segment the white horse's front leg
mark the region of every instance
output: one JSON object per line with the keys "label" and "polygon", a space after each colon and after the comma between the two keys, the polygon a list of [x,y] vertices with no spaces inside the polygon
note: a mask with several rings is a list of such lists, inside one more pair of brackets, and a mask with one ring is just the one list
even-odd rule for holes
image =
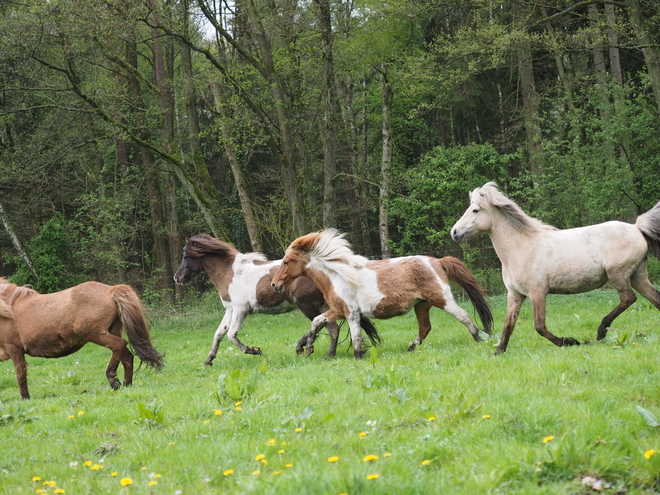
{"label": "white horse's front leg", "polygon": [[228,330],[232,315],[233,311],[228,308],[225,312],[220,324],[217,329],[215,333],[213,342],[212,347],[204,364],[207,366],[212,366],[214,360],[217,354],[220,342]]}
{"label": "white horse's front leg", "polygon": [[229,340],[241,350],[244,354],[261,355],[263,351],[258,347],[249,347],[244,344],[238,339],[237,334],[244,320],[247,315],[247,311],[241,309],[235,311],[229,326],[228,336]]}
{"label": "white horse's front leg", "polygon": [[306,338],[307,343],[306,348],[306,354],[307,356],[311,355],[314,351],[314,343],[319,332],[326,326],[329,321],[328,317],[326,312],[315,317],[312,321],[310,331],[307,333]]}

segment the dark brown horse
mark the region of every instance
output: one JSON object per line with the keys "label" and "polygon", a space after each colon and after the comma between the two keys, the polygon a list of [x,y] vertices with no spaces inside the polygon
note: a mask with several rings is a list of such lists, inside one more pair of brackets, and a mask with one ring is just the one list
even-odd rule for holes
{"label": "dark brown horse", "polygon": [[[225,314],[215,333],[213,343],[205,364],[210,366],[215,358],[221,339],[227,334],[230,341],[245,354],[261,354],[260,347],[248,347],[239,340],[237,335],[246,316],[251,313],[266,313],[277,314],[293,311],[296,307],[311,320],[328,309],[323,295],[309,278],[302,277],[278,292],[271,287],[271,279],[282,260],[268,261],[262,253],[240,253],[233,245],[204,234],[199,234],[187,240],[183,253],[183,259],[173,279],[179,284],[186,283],[202,271],[206,272],[216,288],[225,309]],[[338,324],[327,326],[331,339],[327,357],[335,356],[339,332]],[[360,324],[374,344],[380,343],[380,339],[376,330],[367,318],[362,318]],[[298,342],[297,353],[301,354],[307,341],[306,335]]]}
{"label": "dark brown horse", "polygon": [[134,357],[122,335],[122,327],[125,328],[131,347],[142,361],[157,369],[163,366],[162,356],[151,346],[148,326],[141,303],[132,288],[127,285],[111,286],[96,282],[87,282],[60,292],[49,294],[41,294],[31,289],[8,283],[4,278],[0,278],[0,362],[11,358],[15,367],[18,385],[22,399],[29,399],[25,354],[37,357],[54,358],[66,356],[80,350],[88,341],[109,348],[113,353],[105,373],[111,387],[116,390],[121,385],[116,375],[120,361],[124,368],[124,384],[128,387],[132,382]]}

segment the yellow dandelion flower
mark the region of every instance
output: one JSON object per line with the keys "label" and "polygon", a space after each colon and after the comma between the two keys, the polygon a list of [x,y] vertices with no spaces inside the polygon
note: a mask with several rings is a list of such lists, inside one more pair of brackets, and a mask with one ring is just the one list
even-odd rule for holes
{"label": "yellow dandelion flower", "polygon": [[103,468],[103,466],[99,464],[96,464],[92,465],[90,469],[93,470],[98,470]]}
{"label": "yellow dandelion flower", "polygon": [[222,413],[222,411],[217,409],[213,409],[214,414],[217,415],[221,415]]}
{"label": "yellow dandelion flower", "polygon": [[141,469],[141,471],[146,471],[147,469],[147,467],[146,466],[142,466]]}
{"label": "yellow dandelion flower", "polygon": [[110,473],[110,474],[111,477],[115,477],[119,474],[118,473],[114,471]]}
{"label": "yellow dandelion flower", "polygon": [[85,412],[81,410],[80,412],[79,410],[77,414],[80,416],[84,415],[85,413]]}
{"label": "yellow dandelion flower", "polygon": [[64,494],[65,492],[65,490],[60,488],[54,490],[54,493],[59,494]]}
{"label": "yellow dandelion flower", "polygon": [[650,449],[645,452],[644,456],[646,459],[650,459],[651,457],[657,453],[657,451],[653,449]]}
{"label": "yellow dandelion flower", "polygon": [[360,438],[363,438],[367,436],[369,434],[366,432],[360,432],[359,435]]}
{"label": "yellow dandelion flower", "polygon": [[264,465],[268,465],[268,461],[265,459],[261,459],[259,462]]}
{"label": "yellow dandelion flower", "polygon": [[490,415],[486,414],[485,413],[482,417],[483,419],[487,419],[491,417]]}
{"label": "yellow dandelion flower", "polygon": [[264,454],[260,454],[255,457],[255,460],[259,461],[265,458],[265,455]]}
{"label": "yellow dandelion flower", "polygon": [[388,452],[389,453],[385,453],[383,457],[390,457],[392,454]]}
{"label": "yellow dandelion flower", "polygon": [[378,456],[376,455],[368,455],[364,457],[363,461],[366,462],[373,461],[378,459]]}
{"label": "yellow dandelion flower", "polygon": [[72,419],[76,417],[74,415],[70,415],[69,414],[68,419]]}
{"label": "yellow dandelion flower", "polygon": [[37,493],[46,493],[45,491],[41,489],[37,489],[36,492]]}
{"label": "yellow dandelion flower", "polygon": [[153,476],[153,478],[161,478],[162,476],[161,474],[155,473]]}
{"label": "yellow dandelion flower", "polygon": [[43,484],[45,486],[50,486],[52,487],[56,486],[56,482],[54,481],[44,481]]}
{"label": "yellow dandelion flower", "polygon": [[233,472],[234,474],[234,470],[232,469],[228,469],[223,472],[224,477],[225,476],[228,476],[232,474]]}
{"label": "yellow dandelion flower", "polygon": [[293,431],[297,432],[301,432],[304,430],[301,428],[297,428]]}
{"label": "yellow dandelion flower", "polygon": [[252,472],[253,476],[254,474],[255,476],[260,474],[261,472],[260,470],[256,470]]}
{"label": "yellow dandelion flower", "polygon": [[84,462],[84,466],[89,467],[93,465],[92,461],[90,460],[88,460]]}
{"label": "yellow dandelion flower", "polygon": [[154,486],[158,484],[158,482],[157,481],[153,481],[153,480],[149,482],[148,485],[149,486]]}
{"label": "yellow dandelion flower", "polygon": [[278,475],[282,472],[280,471],[275,471],[271,474],[274,476],[274,475]]}
{"label": "yellow dandelion flower", "polygon": [[423,460],[421,464],[427,466],[425,465],[429,465],[431,462],[430,460],[426,459],[424,460]]}
{"label": "yellow dandelion flower", "polygon": [[428,418],[428,421],[432,422],[436,420],[437,419],[433,416],[432,416]]}
{"label": "yellow dandelion flower", "polygon": [[293,466],[293,464],[291,463],[289,463],[284,466],[288,468],[294,467]]}
{"label": "yellow dandelion flower", "polygon": [[176,442],[169,442],[169,445],[175,445]]}
{"label": "yellow dandelion flower", "polygon": [[208,420],[204,420],[203,423],[205,424],[209,424],[211,421],[207,419]]}
{"label": "yellow dandelion flower", "polygon": [[240,406],[242,403],[242,401],[237,401],[235,404],[236,407]]}
{"label": "yellow dandelion flower", "polygon": [[332,463],[336,463],[340,458],[337,456],[332,456],[328,458],[328,461]]}
{"label": "yellow dandelion flower", "polygon": [[120,480],[120,485],[123,486],[127,486],[132,484],[133,482],[131,478],[125,477]]}
{"label": "yellow dandelion flower", "polygon": [[275,439],[271,439],[267,441],[267,446],[274,446],[276,442]]}
{"label": "yellow dandelion flower", "polygon": [[282,442],[281,446],[282,444],[282,446],[286,446],[289,444],[286,442]]}
{"label": "yellow dandelion flower", "polygon": [[238,406],[235,408],[237,411],[242,411],[242,407]]}
{"label": "yellow dandelion flower", "polygon": [[32,479],[33,482],[40,481],[42,478],[38,476],[34,476]]}
{"label": "yellow dandelion flower", "polygon": [[546,437],[541,441],[543,442],[541,443],[545,443],[544,444],[549,442],[553,440],[554,438],[555,437],[551,435]]}
{"label": "yellow dandelion flower", "polygon": [[280,453],[280,455],[286,452],[285,451],[284,449],[280,449],[278,452],[279,455]]}
{"label": "yellow dandelion flower", "polygon": [[374,480],[378,479],[380,475],[378,474],[369,474],[368,476],[367,474],[367,479],[370,480]]}

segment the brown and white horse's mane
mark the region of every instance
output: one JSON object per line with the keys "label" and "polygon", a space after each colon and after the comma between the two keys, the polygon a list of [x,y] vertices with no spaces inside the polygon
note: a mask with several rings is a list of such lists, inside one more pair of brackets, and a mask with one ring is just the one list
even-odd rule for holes
{"label": "brown and white horse's mane", "polygon": [[332,228],[308,234],[293,241],[287,250],[287,255],[296,260],[296,251],[309,253],[311,266],[321,271],[331,271],[336,273],[343,279],[353,285],[359,285],[359,278],[357,269],[365,266],[368,260],[362,256],[354,254],[344,234]]}
{"label": "brown and white horse's mane", "polygon": [[529,235],[544,230],[557,230],[557,228],[544,223],[539,220],[529,216],[512,200],[502,193],[495,182],[489,182],[480,188],[474,189],[470,194],[470,201],[480,208],[485,208],[490,205],[494,206],[502,213],[505,218],[515,229],[524,234]]}
{"label": "brown and white horse's mane", "polygon": [[12,309],[11,309],[15,301],[24,297],[37,292],[32,289],[27,287],[18,286],[10,283],[4,277],[0,277],[0,318],[14,319],[14,315]]}
{"label": "brown and white horse's mane", "polygon": [[213,237],[207,234],[198,234],[187,240],[184,250],[184,254],[192,258],[200,258],[206,255],[216,255],[224,257],[228,257],[240,255],[246,259],[252,261],[267,261],[266,255],[259,253],[248,253],[242,254],[231,244]]}

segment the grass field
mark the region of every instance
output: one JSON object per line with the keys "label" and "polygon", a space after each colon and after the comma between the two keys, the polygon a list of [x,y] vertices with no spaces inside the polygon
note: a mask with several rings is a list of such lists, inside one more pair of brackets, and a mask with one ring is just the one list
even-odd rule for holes
{"label": "grass field", "polygon": [[[417,332],[414,314],[376,323],[385,343],[361,361],[355,361],[345,340],[334,360],[324,361],[329,337],[321,336],[312,357],[295,357],[295,342],[310,326],[299,312],[276,316],[249,316],[240,335],[245,344],[261,346],[264,356],[244,356],[224,340],[213,368],[202,366],[222,312],[215,297],[207,297],[195,306],[169,314],[150,312],[154,345],[166,355],[166,367],[159,373],[144,369],[136,374],[133,387],[110,391],[104,373],[110,352],[92,344],[70,357],[54,360],[28,358],[31,401],[20,401],[12,363],[0,363],[0,494],[62,493],[71,494],[158,494],[275,493],[279,494],[458,493],[658,493],[660,484],[660,426],[652,426],[660,415],[659,348],[660,312],[641,299],[617,320],[606,342],[558,349],[533,331],[530,306],[526,302],[506,355],[492,356],[497,338],[476,344],[462,325],[440,310],[432,310],[434,328],[424,344],[411,354],[405,351]],[[600,319],[618,302],[614,291],[598,291],[583,295],[550,297],[548,327],[558,335],[593,341]],[[501,331],[506,299],[491,297],[497,333]]]}

